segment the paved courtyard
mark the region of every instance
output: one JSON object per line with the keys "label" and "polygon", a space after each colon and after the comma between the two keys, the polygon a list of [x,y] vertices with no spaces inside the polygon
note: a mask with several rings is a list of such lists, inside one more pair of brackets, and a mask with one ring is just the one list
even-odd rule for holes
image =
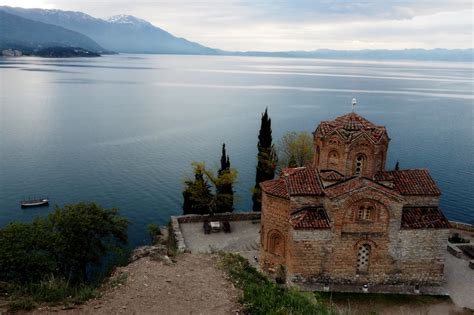
{"label": "paved courtyard", "polygon": [[245,221],[230,221],[231,233],[224,233],[224,231],[216,232],[209,234],[203,234],[203,222],[191,223],[181,223],[180,227],[187,249],[192,253],[208,253],[212,251],[221,250],[232,252],[239,252],[258,251],[260,235],[260,221],[255,221],[247,220]]}
{"label": "paved courtyard", "polygon": [[446,288],[451,298],[455,304],[461,307],[466,307],[474,310],[474,270],[469,268],[468,264],[468,260],[455,257],[447,252],[446,253],[445,270],[445,274],[447,281]]}

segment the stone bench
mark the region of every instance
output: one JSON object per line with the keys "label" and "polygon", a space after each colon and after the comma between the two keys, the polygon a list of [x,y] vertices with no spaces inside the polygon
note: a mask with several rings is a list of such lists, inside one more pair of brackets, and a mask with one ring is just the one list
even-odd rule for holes
{"label": "stone bench", "polygon": [[454,256],[458,258],[461,258],[462,256],[462,250],[461,250],[457,247],[455,245],[449,244],[448,243],[447,248],[448,252],[452,254]]}

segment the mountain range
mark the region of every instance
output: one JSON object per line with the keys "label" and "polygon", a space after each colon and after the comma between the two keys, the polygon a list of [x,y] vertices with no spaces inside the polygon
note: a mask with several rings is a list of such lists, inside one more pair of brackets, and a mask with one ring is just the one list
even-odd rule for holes
{"label": "mountain range", "polygon": [[50,24],[74,31],[85,35],[108,50],[126,53],[147,53],[170,54],[217,54],[218,50],[212,49],[190,41],[185,39],[176,37],[144,20],[128,15],[124,15],[114,16],[107,19],[102,19],[96,18],[81,12],[54,10],[16,8],[4,6],[0,6],[0,10],[31,20]]}
{"label": "mountain range", "polygon": [[54,47],[58,46],[67,47],[79,47],[96,52],[104,52],[105,49],[88,37],[80,33],[58,26],[35,21],[10,14],[4,11],[0,10],[0,48],[10,48],[30,51],[28,50],[40,49],[44,47]]}
{"label": "mountain range", "polygon": [[272,52],[248,51],[244,52],[234,51],[226,51],[207,47],[185,39],[174,36],[168,32],[142,19],[128,15],[119,15],[104,19],[96,18],[82,12],[40,9],[29,9],[4,6],[0,6],[0,48],[20,48],[25,45],[29,47],[36,46],[44,47],[53,46],[79,47],[101,53],[113,52],[126,53],[222,55],[312,58],[341,59],[363,59],[378,60],[382,59],[421,60],[473,61],[474,49],[427,49],[381,50],[364,50],[344,51],[324,49],[309,51],[294,51]]}

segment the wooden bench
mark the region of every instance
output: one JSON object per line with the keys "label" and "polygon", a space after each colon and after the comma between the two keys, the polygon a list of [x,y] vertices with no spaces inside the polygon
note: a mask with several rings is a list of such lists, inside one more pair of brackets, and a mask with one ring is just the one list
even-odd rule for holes
{"label": "wooden bench", "polygon": [[462,252],[459,248],[454,245],[450,244],[448,244],[447,247],[448,252],[452,254],[454,256],[458,258],[461,258],[462,256]]}

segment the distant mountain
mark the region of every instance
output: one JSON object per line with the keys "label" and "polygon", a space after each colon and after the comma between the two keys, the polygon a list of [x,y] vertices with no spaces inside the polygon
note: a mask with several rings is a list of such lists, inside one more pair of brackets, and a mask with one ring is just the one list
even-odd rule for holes
{"label": "distant mountain", "polygon": [[[209,48],[182,38],[176,37],[162,29],[157,27],[146,21],[129,15],[119,15],[104,19],[96,18],[81,12],[54,10],[16,8],[0,5],[0,9],[27,19],[55,25],[86,35],[106,49],[118,52],[130,53],[173,54],[192,54],[215,55],[285,57],[302,58],[341,59],[380,60],[427,60],[450,61],[465,61],[472,62],[474,58],[474,49],[427,49],[383,50],[349,50],[345,51],[324,49],[309,51],[291,51],[273,52],[251,51],[244,52],[234,51],[226,51]],[[5,35],[2,27],[0,36]]]}
{"label": "distant mountain", "polygon": [[0,9],[8,12],[28,19],[59,26],[87,35],[102,46],[112,51],[128,53],[149,53],[172,54],[217,54],[219,50],[209,48],[182,38],[176,37],[144,20],[128,15],[122,15],[114,16],[106,20],[93,17],[81,12],[54,10],[16,8],[4,6],[0,6]]}
{"label": "distant mountain", "polygon": [[414,49],[392,50],[332,50],[324,49],[312,51],[293,51],[271,52],[248,51],[246,52],[228,52],[232,55],[247,56],[285,57],[300,58],[338,59],[369,60],[419,60],[442,61],[457,61],[474,62],[474,49],[447,49],[437,48],[435,49]]}
{"label": "distant mountain", "polygon": [[94,52],[103,52],[104,48],[91,39],[84,35],[58,26],[31,20],[5,12],[0,9],[0,49],[10,48],[31,51],[41,49],[47,47],[79,47],[86,50]]}

